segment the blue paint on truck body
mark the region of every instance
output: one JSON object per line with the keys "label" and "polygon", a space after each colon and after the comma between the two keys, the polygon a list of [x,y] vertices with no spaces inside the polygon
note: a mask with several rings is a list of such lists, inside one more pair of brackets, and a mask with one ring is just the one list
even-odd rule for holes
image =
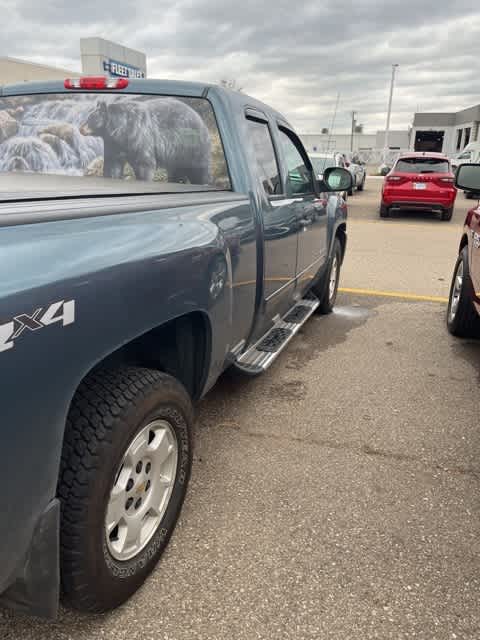
{"label": "blue paint on truck body", "polygon": [[[232,360],[232,350],[243,344],[244,349],[269,328],[274,314],[287,310],[325,270],[336,234],[345,227],[346,209],[338,196],[314,195],[317,204],[324,197],[324,209],[313,217],[309,227],[301,226],[302,213],[292,207],[289,193],[268,201],[257,173],[247,127],[246,114],[250,108],[265,116],[276,142],[278,125],[291,128],[281,114],[245,95],[203,84],[133,79],[124,93],[206,97],[213,106],[229,169],[232,191],[80,198],[63,197],[46,201],[0,201],[0,326],[20,316],[27,325],[13,341],[14,346],[0,352],[0,377],[2,409],[0,439],[4,456],[0,471],[0,592],[7,603],[30,612],[54,616],[59,594],[57,481],[67,414],[76,389],[87,373],[137,338],[178,318],[193,315],[204,323],[207,339],[203,367],[194,396],[204,395]],[[22,84],[3,88],[1,96],[65,92],[62,82]],[[41,321],[52,304],[74,301],[75,320],[71,323]],[[296,272],[303,245],[318,255],[302,273]],[[211,286],[220,263],[226,275],[220,289]],[[281,176],[284,182],[288,171],[277,144]],[[280,286],[275,285],[282,276],[285,263],[291,276]],[[325,247],[315,252],[316,237]],[[307,235],[318,229],[306,245]]]}

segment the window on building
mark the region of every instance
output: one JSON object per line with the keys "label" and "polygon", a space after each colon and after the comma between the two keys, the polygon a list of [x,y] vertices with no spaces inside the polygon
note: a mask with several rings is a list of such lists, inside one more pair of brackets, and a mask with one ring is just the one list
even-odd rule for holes
{"label": "window on building", "polygon": [[471,128],[469,127],[465,129],[465,133],[464,146],[466,146],[469,144],[471,135]]}
{"label": "window on building", "polygon": [[461,146],[463,130],[462,129],[458,129],[457,132],[457,138],[456,147],[456,151],[460,151],[461,150]]}
{"label": "window on building", "polygon": [[443,130],[439,131],[421,130],[423,131],[416,131],[414,151],[436,152],[441,153],[443,149],[444,136],[445,132]]}

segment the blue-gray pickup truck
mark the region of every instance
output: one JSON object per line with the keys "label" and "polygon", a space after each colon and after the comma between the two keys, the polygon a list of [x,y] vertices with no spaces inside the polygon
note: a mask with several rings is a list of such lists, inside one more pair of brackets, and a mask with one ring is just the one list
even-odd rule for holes
{"label": "blue-gray pickup truck", "polygon": [[314,310],[327,313],[333,309],[346,242],[346,206],[338,193],[350,189],[350,174],[342,168],[328,169],[318,183],[303,145],[285,117],[245,94],[205,84],[95,77],[1,87],[0,91],[0,324],[1,439],[0,602],[32,614],[55,617],[61,593],[70,605],[85,611],[106,611],[125,601],[146,580],[167,545],[180,512],[192,465],[193,406],[228,367],[251,377],[265,371]]}

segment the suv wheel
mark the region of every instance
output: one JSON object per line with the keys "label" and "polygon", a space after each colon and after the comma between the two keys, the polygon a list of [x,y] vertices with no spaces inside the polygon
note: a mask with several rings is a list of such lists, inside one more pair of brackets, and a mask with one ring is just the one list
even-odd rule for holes
{"label": "suv wheel", "polygon": [[379,211],[381,219],[382,218],[388,218],[389,216],[389,208],[383,203],[381,203]]}
{"label": "suv wheel", "polygon": [[454,207],[450,207],[442,212],[441,217],[442,220],[445,221],[450,221],[452,218]]}
{"label": "suv wheel", "polygon": [[480,337],[480,320],[473,303],[473,294],[474,290],[470,277],[468,259],[468,246],[465,246],[460,253],[455,266],[453,278],[451,286],[447,314],[447,325],[448,329],[453,335],[461,337]]}
{"label": "suv wheel", "polygon": [[61,543],[61,573],[63,592],[69,603],[77,609],[93,612],[110,610],[123,603],[138,589],[155,566],[167,545],[176,524],[186,492],[192,461],[192,435],[193,413],[189,396],[181,384],[169,375],[144,368],[124,367],[113,371],[101,371],[91,374],[81,383],[69,411],[61,464],[58,492],[62,507],[60,539]]}

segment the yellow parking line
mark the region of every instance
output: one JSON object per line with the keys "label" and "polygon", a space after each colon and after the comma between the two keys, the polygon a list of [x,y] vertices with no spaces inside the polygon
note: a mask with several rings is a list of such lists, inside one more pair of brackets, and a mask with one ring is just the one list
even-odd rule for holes
{"label": "yellow parking line", "polygon": [[404,228],[423,229],[432,229],[444,231],[453,231],[457,234],[463,225],[458,224],[438,226],[433,221],[431,224],[419,223],[410,223],[396,222],[389,220],[373,220],[365,219],[367,220],[355,219],[350,216],[346,225],[366,225],[370,224],[373,225],[396,226]]}
{"label": "yellow parking line", "polygon": [[349,293],[359,295],[379,297],[384,297],[401,299],[409,301],[424,301],[431,302],[448,303],[448,298],[439,296],[432,296],[397,292],[350,288],[339,288],[338,291],[344,293]]}

